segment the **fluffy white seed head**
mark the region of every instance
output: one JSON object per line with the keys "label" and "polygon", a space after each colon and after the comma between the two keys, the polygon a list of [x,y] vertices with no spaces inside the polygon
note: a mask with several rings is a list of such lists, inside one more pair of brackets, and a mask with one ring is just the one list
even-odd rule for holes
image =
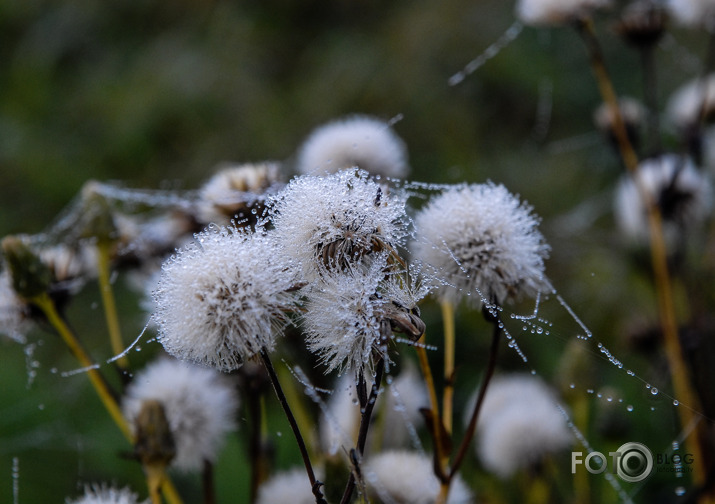
{"label": "fluffy white seed head", "polygon": [[[635,175],[645,192],[659,204],[663,221],[663,228],[666,240],[672,245],[688,230],[697,226],[709,215],[712,204],[712,190],[710,180],[696,169],[690,158],[672,154],[667,154],[641,162]],[[630,239],[637,243],[647,243],[649,237],[648,210],[635,181],[632,177],[623,177],[616,190],[615,201],[615,216],[620,229]]]}
{"label": "fluffy white seed head", "polygon": [[356,166],[374,175],[398,178],[404,178],[409,170],[407,159],[407,150],[404,142],[392,129],[389,124],[379,119],[367,116],[357,115],[328,123],[315,129],[304,142],[297,155],[296,168],[300,174],[323,175]]}
{"label": "fluffy white seed head", "polygon": [[[368,493],[381,502],[388,502],[398,504],[434,504],[440,491],[440,483],[434,473],[432,457],[408,451],[386,451],[366,459],[362,469],[368,488]],[[465,504],[474,502],[472,493],[458,474],[452,481],[449,494],[447,500],[447,504]]]}
{"label": "fluffy white seed head", "polygon": [[[66,499],[66,504],[139,504],[138,495],[133,492],[128,488],[117,489],[106,485],[89,485],[85,487],[85,492],[82,497],[75,499]],[[148,500],[141,502],[148,504]]]}
{"label": "fluffy white seed head", "polygon": [[341,453],[339,448],[344,447],[347,451],[354,445],[354,441],[357,437],[360,419],[360,410],[355,381],[356,377],[352,374],[347,373],[340,377],[328,401],[326,410],[321,417],[320,426],[320,438],[322,450],[331,457]]}
{"label": "fluffy white seed head", "polygon": [[239,219],[251,219],[251,210],[258,209],[268,193],[281,184],[280,165],[276,162],[267,162],[262,163],[221,166],[216,174],[206,182],[200,190],[197,215],[200,222],[209,223],[228,224],[237,214]]}
{"label": "fluffy white seed head", "polygon": [[380,186],[362,170],[351,169],[323,177],[301,176],[291,181],[285,189],[272,200],[270,213],[279,245],[278,256],[281,263],[294,265],[301,270],[305,281],[309,282],[318,278],[321,268],[346,268],[387,245],[393,247],[401,244],[406,233],[405,216],[405,198],[404,194]]}
{"label": "fluffy white seed head", "polygon": [[611,0],[519,0],[516,5],[516,15],[519,20],[526,25],[535,26],[549,26],[564,25],[590,15],[594,11],[598,9],[607,7],[611,5]]}
{"label": "fluffy white seed head", "polygon": [[168,353],[180,359],[206,364],[224,371],[233,370],[264,348],[272,351],[276,334],[286,323],[285,309],[292,303],[292,297],[285,292],[292,286],[292,275],[279,263],[275,261],[274,242],[269,234],[249,234],[230,229],[212,228],[197,235],[195,242],[185,247],[164,263],[162,274],[155,292],[156,310],[153,317],[159,328],[158,338]]}
{"label": "fluffy white seed head", "polygon": [[674,92],[669,99],[666,108],[666,114],[672,124],[674,124],[679,130],[684,131],[691,129],[699,124],[702,116],[711,117],[715,112],[715,74],[711,74],[704,78],[698,78],[690,81],[683,85]]}
{"label": "fluffy white seed head", "polygon": [[175,443],[176,454],[171,466],[184,471],[197,471],[201,469],[205,460],[214,462],[223,444],[226,434],[236,428],[235,422],[238,399],[235,389],[227,378],[214,370],[199,367],[164,357],[154,362],[138,374],[127,389],[123,404],[123,411],[129,422],[133,425],[145,401],[155,400],[161,403]]}
{"label": "fluffy white seed head", "polygon": [[25,343],[25,334],[28,328],[29,307],[21,299],[14,290],[11,276],[8,270],[4,269],[0,274],[0,334],[4,334],[19,343]]}
{"label": "fluffy white seed head", "polygon": [[[514,374],[507,376],[497,376],[491,382],[487,390],[478,421],[476,450],[479,458],[486,469],[502,478],[507,478],[519,470],[537,462],[547,454],[567,448],[572,442],[572,435],[566,424],[566,420],[557,407],[558,399],[552,390],[540,379],[531,375]],[[466,411],[470,416],[476,397],[476,393],[470,401],[471,405]]]}
{"label": "fluffy white seed head", "polygon": [[669,14],[680,24],[686,27],[693,28],[704,27],[711,30],[715,25],[715,1],[711,0],[667,0],[666,4]]}
{"label": "fluffy white seed head", "polygon": [[287,503],[296,504],[315,504],[315,497],[312,492],[310,482],[303,467],[276,474],[259,487],[256,504],[283,504]]}
{"label": "fluffy white seed head", "polygon": [[552,290],[544,274],[544,261],[548,256],[549,247],[537,227],[540,221],[528,204],[522,203],[503,186],[490,183],[475,185],[460,185],[435,196],[415,218],[416,238],[412,245],[413,257],[432,270],[437,282],[437,296],[456,305],[466,295],[473,306],[479,306],[483,300],[502,302],[522,295],[531,296]]}
{"label": "fluffy white seed head", "polygon": [[340,374],[346,370],[360,371],[364,369],[372,370],[375,355],[388,359],[387,345],[392,334],[392,320],[407,316],[415,310],[418,299],[399,275],[386,275],[385,270],[387,262],[386,255],[377,255],[368,267],[355,267],[345,271],[335,271],[328,273],[307,292],[303,320],[308,348],[319,355],[328,372],[338,368]]}

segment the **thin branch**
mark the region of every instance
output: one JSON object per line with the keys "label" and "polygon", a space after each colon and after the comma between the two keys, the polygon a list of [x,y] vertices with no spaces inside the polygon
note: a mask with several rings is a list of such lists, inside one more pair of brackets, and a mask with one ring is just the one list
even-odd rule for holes
{"label": "thin branch", "polygon": [[[364,450],[371,418],[377,399],[382,378],[384,371],[384,359],[380,358],[377,362],[375,370],[375,377],[374,382],[366,403],[362,410],[361,420],[360,424],[358,437],[356,445],[360,456],[364,455]],[[355,486],[355,474],[351,471],[350,476],[341,500],[341,504],[347,504],[351,499]],[[362,371],[358,375],[362,375]]]}
{"label": "thin branch", "polygon": [[317,480],[314,472],[306,446],[295,419],[293,415],[272,364],[266,348],[261,348],[260,355],[263,363],[266,369],[279,401],[288,420],[297,442],[311,485],[312,491],[316,499],[316,504],[327,504],[323,496],[320,487],[324,484]]}

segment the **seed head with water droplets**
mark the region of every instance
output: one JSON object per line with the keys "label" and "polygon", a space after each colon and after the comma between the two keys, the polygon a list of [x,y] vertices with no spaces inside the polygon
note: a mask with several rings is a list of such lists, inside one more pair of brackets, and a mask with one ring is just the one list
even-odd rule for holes
{"label": "seed head with water droplets", "polygon": [[276,334],[287,324],[286,312],[292,305],[294,297],[286,292],[292,285],[291,273],[274,260],[274,243],[270,234],[250,234],[227,228],[212,228],[197,235],[197,239],[164,263],[162,274],[155,292],[156,310],[153,317],[159,328],[158,338],[167,352],[180,359],[206,364],[223,371],[233,370],[264,348],[272,351]]}
{"label": "seed head with water droplets", "polygon": [[275,231],[279,247],[277,251],[278,260],[285,265],[293,264],[302,271],[303,280],[309,282],[319,277],[321,269],[347,269],[373,253],[400,245],[406,234],[405,196],[400,192],[381,187],[362,170],[351,169],[323,177],[305,176],[296,178],[272,201],[269,212]]}
{"label": "seed head with water droplets", "polygon": [[549,248],[537,227],[540,221],[532,212],[531,206],[521,202],[503,186],[489,183],[476,185],[461,185],[447,190],[433,198],[419,213],[415,220],[416,238],[412,244],[413,257],[431,270],[437,287],[437,295],[442,299],[455,304],[469,293],[472,305],[479,306],[483,300],[501,302],[524,295],[531,296],[552,290],[544,275],[544,261],[548,254]]}

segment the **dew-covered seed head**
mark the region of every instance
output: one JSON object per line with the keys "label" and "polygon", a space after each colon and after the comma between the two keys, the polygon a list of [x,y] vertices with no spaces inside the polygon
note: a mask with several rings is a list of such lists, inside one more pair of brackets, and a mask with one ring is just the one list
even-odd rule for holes
{"label": "dew-covered seed head", "polygon": [[406,234],[405,194],[381,186],[361,170],[351,169],[322,177],[302,176],[292,180],[284,190],[272,199],[269,210],[269,217],[274,227],[278,244],[277,257],[281,263],[295,265],[302,273],[304,281],[310,282],[316,280],[324,269],[348,269],[374,253],[393,249],[401,244]]}
{"label": "dew-covered seed head", "polygon": [[423,264],[433,277],[438,298],[455,304],[467,296],[471,304],[478,307],[483,301],[500,303],[523,295],[532,296],[552,290],[544,274],[544,261],[548,255],[549,248],[537,227],[540,221],[532,212],[532,208],[518,199],[503,186],[489,183],[476,185],[461,185],[447,190],[431,199],[415,218],[416,237],[411,246],[413,258]]}
{"label": "dew-covered seed head", "polygon": [[296,170],[300,174],[323,175],[356,166],[374,175],[396,178],[404,178],[409,170],[407,159],[407,149],[404,142],[392,129],[388,123],[370,116],[356,115],[325,124],[314,130],[304,142],[297,155]]}
{"label": "dew-covered seed head", "polygon": [[345,370],[360,372],[364,369],[371,370],[376,357],[388,358],[388,343],[394,331],[413,333],[408,336],[418,338],[417,332],[424,330],[424,325],[417,315],[416,304],[424,293],[411,291],[404,276],[396,273],[386,273],[387,255],[382,254],[373,258],[369,265],[354,267],[345,271],[334,271],[326,274],[306,292],[306,302],[302,320],[309,350],[318,354],[329,372],[337,368],[341,374]]}
{"label": "dew-covered seed head", "polygon": [[212,228],[197,235],[195,241],[166,261],[154,297],[157,306],[153,318],[159,329],[158,338],[166,351],[180,359],[205,364],[224,371],[235,369],[262,349],[273,350],[276,335],[287,323],[286,311],[293,305],[294,297],[287,292],[293,284],[293,274],[275,259],[275,244],[270,233],[250,234],[227,228]]}
{"label": "dew-covered seed head", "polygon": [[145,411],[147,402],[158,401],[161,405],[173,439],[176,453],[171,466],[184,471],[199,471],[203,466],[204,461],[214,461],[223,445],[226,434],[235,428],[235,417],[239,402],[233,385],[227,378],[214,370],[191,365],[172,359],[164,358],[151,363],[148,367],[138,374],[128,388],[122,405],[124,413],[131,425],[136,426],[140,414]]}

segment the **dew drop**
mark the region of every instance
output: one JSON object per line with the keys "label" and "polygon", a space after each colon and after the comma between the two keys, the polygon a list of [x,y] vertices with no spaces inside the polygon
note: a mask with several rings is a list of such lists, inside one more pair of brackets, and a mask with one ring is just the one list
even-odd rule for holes
{"label": "dew drop", "polygon": [[536,375],[536,370],[532,369],[531,371],[531,375]]}
{"label": "dew drop", "polygon": [[282,437],[282,433],[281,431],[277,431],[276,433],[277,437]]}
{"label": "dew drop", "polygon": [[651,386],[648,382],[645,386],[646,389],[650,389],[651,387]]}
{"label": "dew drop", "polygon": [[38,407],[39,410],[43,410],[45,409],[45,405],[43,404],[39,404]]}
{"label": "dew drop", "polygon": [[651,390],[651,394],[655,396],[656,395],[657,395],[659,391],[658,390],[657,388],[653,387]]}
{"label": "dew drop", "polygon": [[679,401],[678,400],[674,400],[673,403],[674,406],[678,406],[679,405]]}
{"label": "dew drop", "polygon": [[542,327],[538,327],[536,331],[537,331],[538,334],[542,334],[543,333],[543,329]]}
{"label": "dew drop", "polygon": [[575,384],[573,383],[572,382],[569,386],[569,388],[573,389],[575,388]]}
{"label": "dew drop", "polygon": [[628,405],[626,408],[628,412],[632,412],[634,409],[635,408],[631,405]]}
{"label": "dew drop", "polygon": [[681,486],[680,486],[675,489],[675,495],[680,496],[684,495],[686,492],[685,488]]}

